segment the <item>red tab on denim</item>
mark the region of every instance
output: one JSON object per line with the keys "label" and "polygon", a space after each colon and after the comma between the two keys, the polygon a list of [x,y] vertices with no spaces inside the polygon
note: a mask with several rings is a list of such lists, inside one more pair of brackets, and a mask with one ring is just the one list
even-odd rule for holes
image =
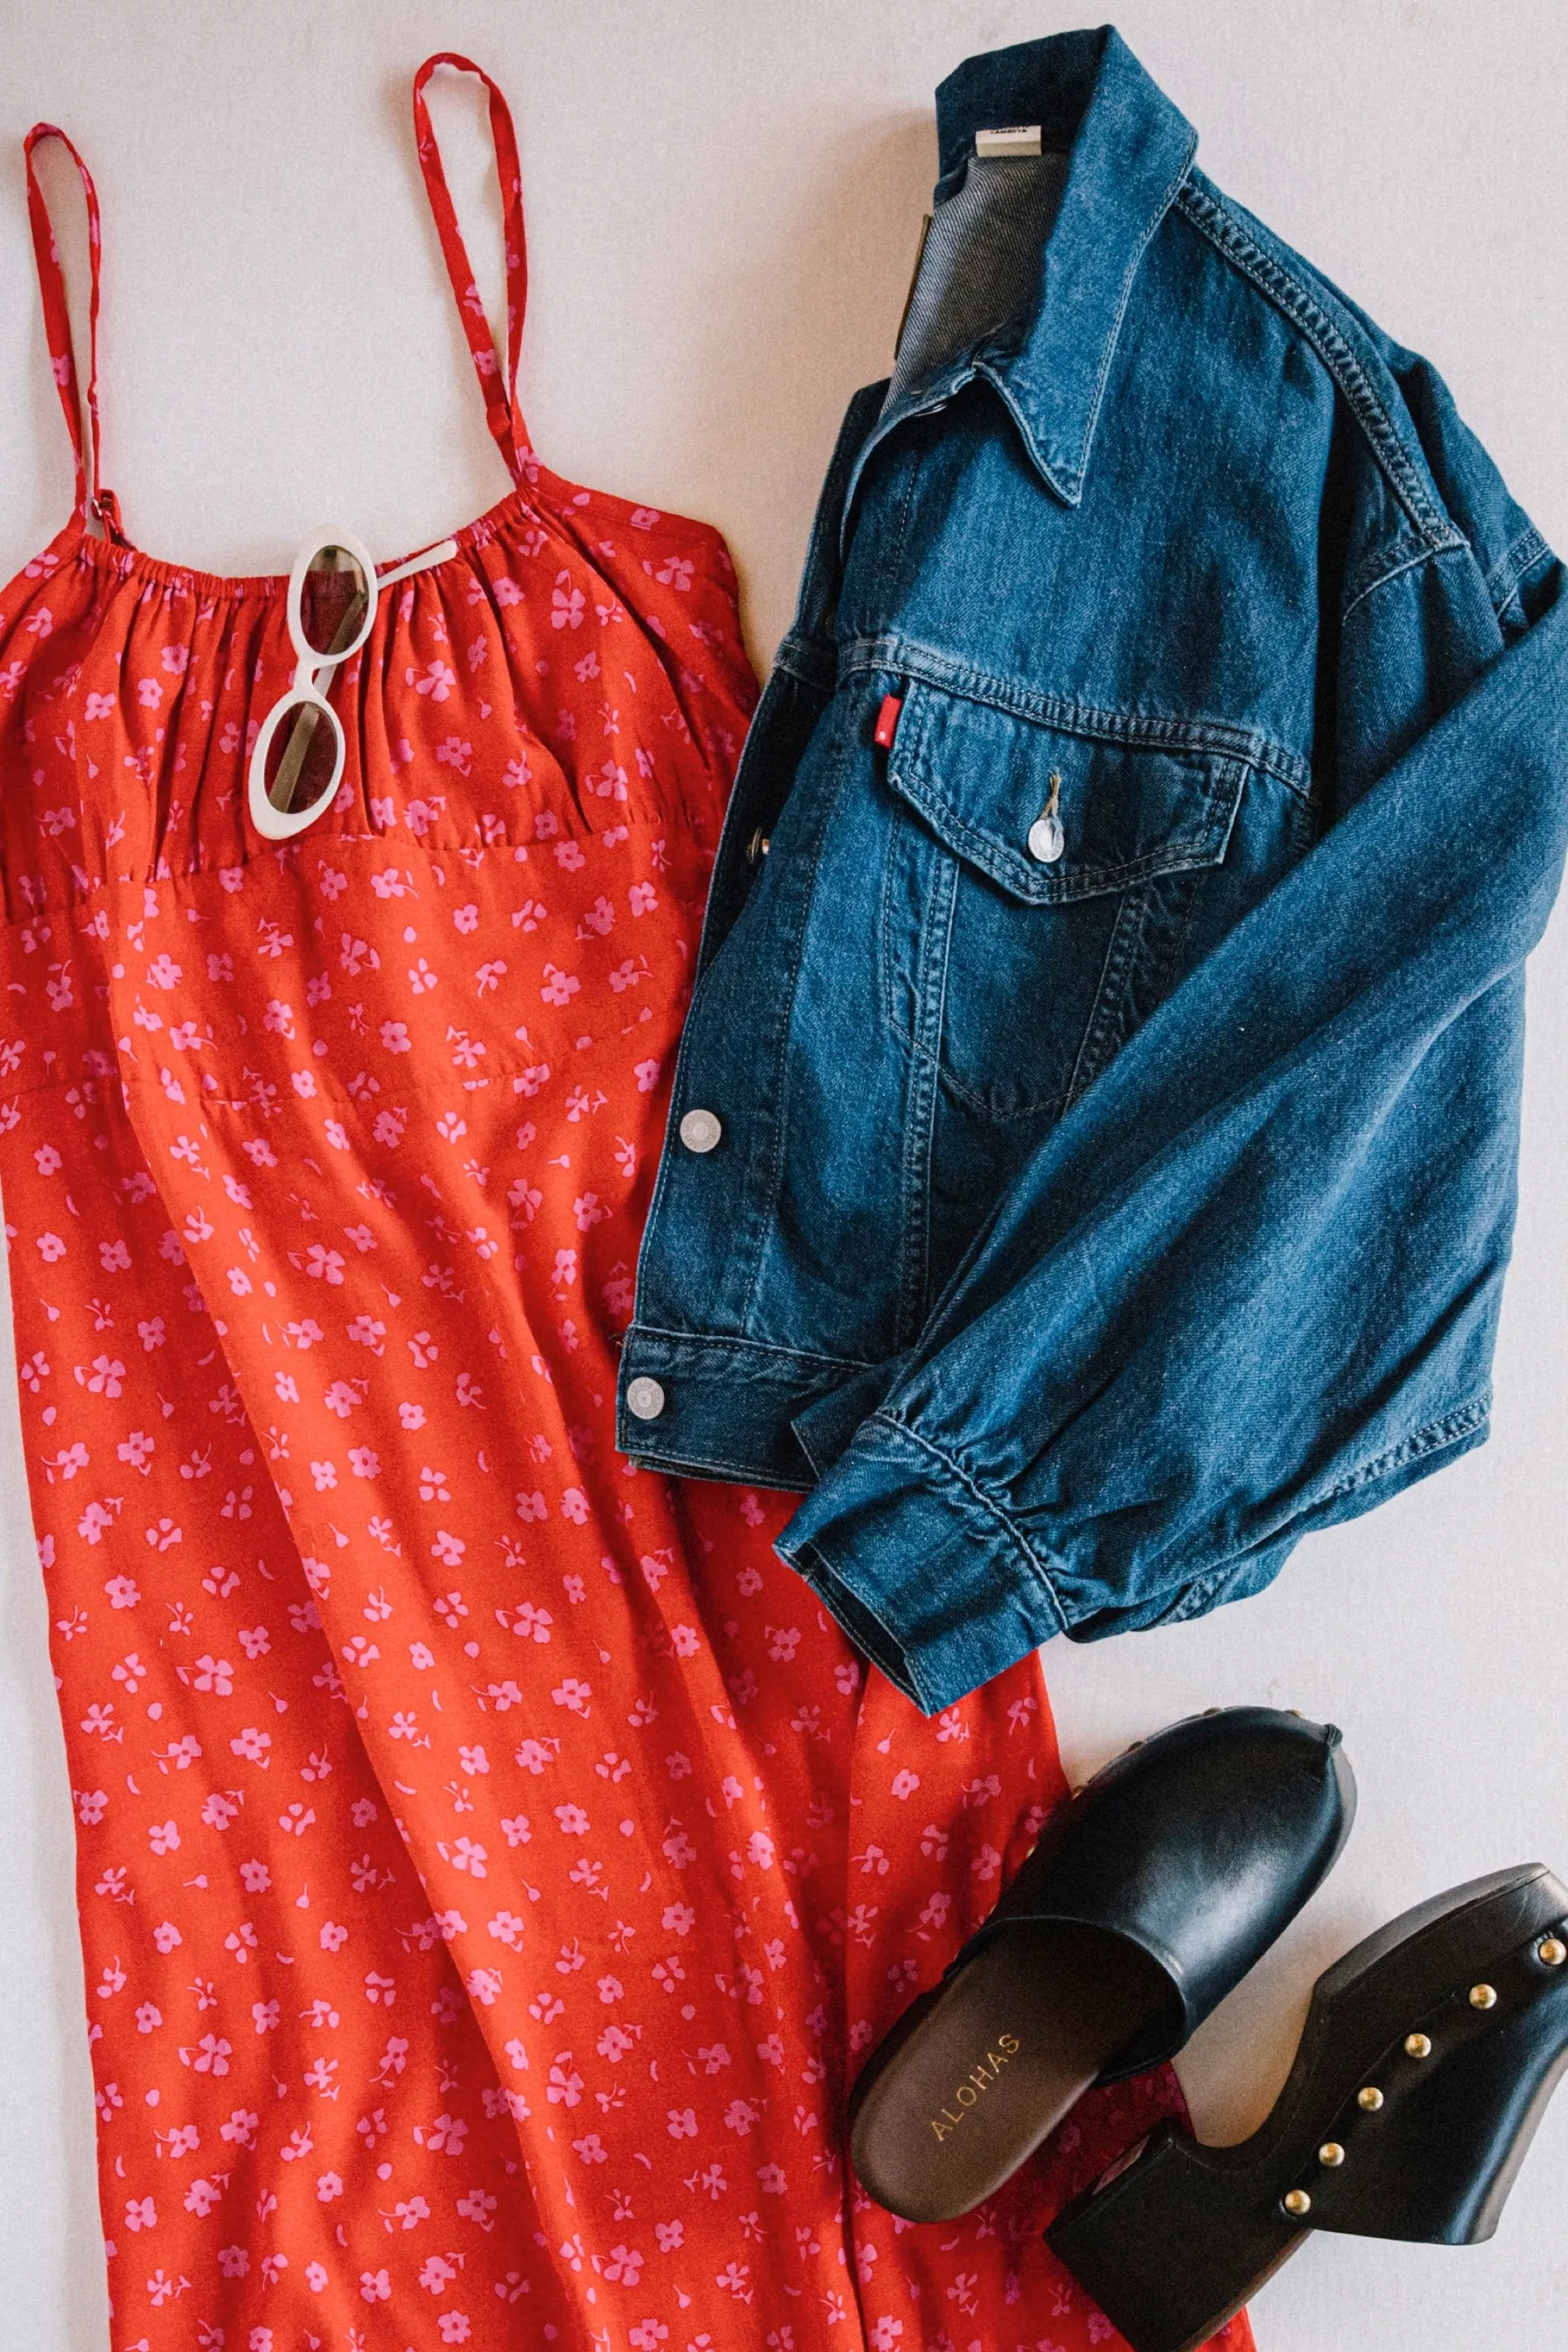
{"label": "red tab on denim", "polygon": [[884,697],[879,711],[874,732],[874,741],[879,747],[887,749],[892,746],[903,704],[901,697],[889,693]]}

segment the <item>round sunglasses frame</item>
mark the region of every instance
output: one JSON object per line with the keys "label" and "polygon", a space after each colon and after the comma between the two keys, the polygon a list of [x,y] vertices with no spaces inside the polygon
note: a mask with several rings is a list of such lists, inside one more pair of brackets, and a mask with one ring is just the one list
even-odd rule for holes
{"label": "round sunglasses frame", "polygon": [[[248,761],[248,812],[256,831],[268,841],[284,841],[300,834],[333,805],[341,782],[347,750],[342,720],[317,684],[320,677],[353,656],[365,644],[374,625],[381,590],[458,551],[457,541],[449,539],[380,575],[365,543],[353,532],[336,530],[319,532],[305,541],[290,570],[287,597],[287,629],[297,657],[291,687],[268,709]],[[280,810],[269,799],[267,788],[267,760],[277,730],[289,714],[305,707],[322,714],[331,731],[333,760],[330,783],[306,808]],[[364,581],[364,611],[353,639],[327,653],[311,646],[305,634],[302,606],[304,582],[319,554],[328,548],[341,549],[352,558]]]}

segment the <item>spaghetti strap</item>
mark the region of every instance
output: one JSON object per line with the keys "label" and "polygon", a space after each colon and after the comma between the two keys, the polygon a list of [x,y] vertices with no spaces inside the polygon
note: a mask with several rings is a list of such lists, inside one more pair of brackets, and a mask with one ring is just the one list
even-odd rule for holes
{"label": "spaghetti strap", "polygon": [[[50,359],[75,457],[75,512],[84,520],[97,516],[113,539],[123,540],[117,499],[101,485],[100,458],[101,445],[97,393],[97,356],[101,236],[96,189],[87,165],[68,137],[55,125],[39,121],[26,134],[25,146],[28,211]],[[35,150],[48,139],[60,142],[74,161],[82,183],[88,215],[90,272],[89,379],[87,395],[88,432],[84,437],[81,398],[62,268],[35,162]]]}
{"label": "spaghetti strap", "polygon": [[[519,158],[511,116],[504,97],[491,78],[465,56],[444,51],[427,58],[416,73],[413,87],[413,107],[418,155],[447,268],[484,397],[489,425],[516,483],[522,482],[531,442],[515,394],[527,289],[526,250]],[[477,77],[489,91],[489,110],[503,207],[507,307],[507,350],[504,377],[459,229],[423,94],[437,67],[444,65]]]}

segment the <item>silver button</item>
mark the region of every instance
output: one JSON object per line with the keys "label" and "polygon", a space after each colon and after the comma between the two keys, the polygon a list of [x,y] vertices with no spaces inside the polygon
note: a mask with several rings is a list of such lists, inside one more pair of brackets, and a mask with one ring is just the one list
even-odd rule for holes
{"label": "silver button", "polygon": [[1059,819],[1054,815],[1043,815],[1031,827],[1027,836],[1027,846],[1032,856],[1041,863],[1054,863],[1062,856],[1065,846],[1065,835]]}
{"label": "silver button", "polygon": [[679,1123],[679,1132],[681,1142],[689,1150],[698,1154],[707,1154],[717,1146],[722,1135],[721,1122],[712,1111],[705,1108],[695,1108],[684,1115]]}
{"label": "silver button", "polygon": [[626,1394],[626,1405],[632,1415],[641,1421],[653,1421],[662,1414],[667,1401],[663,1386],[652,1377],[642,1376],[633,1379],[628,1384]]}

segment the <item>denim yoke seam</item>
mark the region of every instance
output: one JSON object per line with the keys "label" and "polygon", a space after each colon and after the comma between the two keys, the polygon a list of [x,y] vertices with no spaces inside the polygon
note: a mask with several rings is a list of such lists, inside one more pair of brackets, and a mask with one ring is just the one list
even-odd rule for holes
{"label": "denim yoke seam", "polygon": [[1058,1631],[1066,1631],[1069,1621],[1047,1569],[1004,1505],[985,1492],[973,1473],[946,1450],[889,1411],[881,1408],[868,1417],[925,1454],[952,1479],[997,1528],[1015,1550],[1020,1555],[1055,1612]]}
{"label": "denim yoke seam", "polygon": [[1256,730],[1223,719],[1108,709],[1081,703],[950,656],[894,632],[847,640],[840,652],[840,675],[882,670],[1065,733],[1127,748],[1218,753],[1273,775],[1308,803],[1312,796],[1310,762]]}
{"label": "denim yoke seam", "polygon": [[1188,180],[1177,192],[1174,208],[1288,319],[1311,345],[1344,396],[1407,517],[1433,551],[1469,545],[1428,489],[1352,341],[1303,281],[1258,242],[1219,193]]}

